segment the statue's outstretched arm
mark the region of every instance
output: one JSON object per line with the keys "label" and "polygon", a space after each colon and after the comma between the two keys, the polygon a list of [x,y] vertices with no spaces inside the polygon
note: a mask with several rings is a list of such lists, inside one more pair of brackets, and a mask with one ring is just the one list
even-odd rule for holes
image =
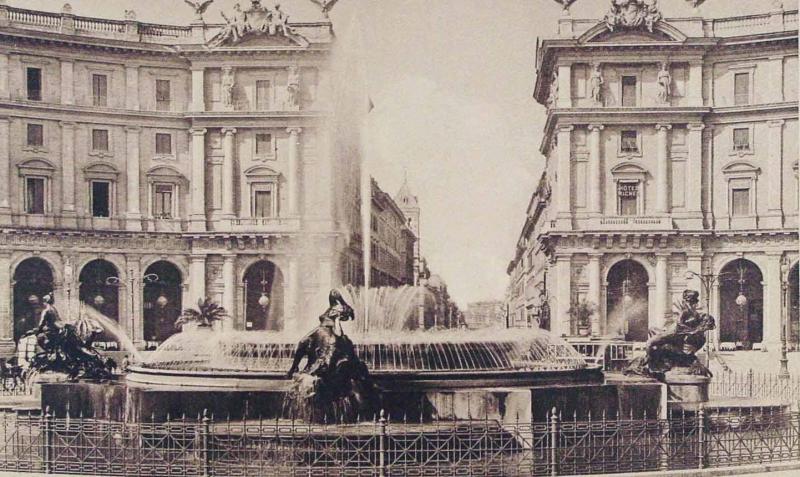
{"label": "statue's outstretched arm", "polygon": [[298,344],[294,354],[293,362],[287,374],[288,377],[292,377],[294,373],[298,371],[300,362],[305,355],[306,357],[309,343],[309,338],[307,337],[301,340]]}

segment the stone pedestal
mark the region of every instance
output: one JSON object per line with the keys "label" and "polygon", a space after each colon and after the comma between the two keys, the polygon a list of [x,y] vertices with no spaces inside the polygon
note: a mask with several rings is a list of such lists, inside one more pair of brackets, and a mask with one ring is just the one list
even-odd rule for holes
{"label": "stone pedestal", "polygon": [[703,403],[708,401],[709,397],[709,387],[710,379],[709,377],[687,374],[686,370],[681,368],[677,368],[670,371],[665,374],[665,382],[668,387],[668,398],[669,402],[691,403]]}
{"label": "stone pedestal", "polygon": [[32,384],[31,394],[37,399],[42,399],[42,389],[43,385],[47,385],[63,383],[67,383],[69,380],[66,374],[51,372],[45,372],[36,376],[33,381]]}

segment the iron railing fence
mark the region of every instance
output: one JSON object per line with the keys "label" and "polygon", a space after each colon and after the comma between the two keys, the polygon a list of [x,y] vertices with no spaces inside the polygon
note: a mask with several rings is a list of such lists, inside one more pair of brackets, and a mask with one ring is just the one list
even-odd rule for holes
{"label": "iron railing fence", "polygon": [[751,398],[793,403],[800,401],[800,378],[795,374],[787,376],[771,373],[757,373],[750,369],[745,371],[728,371],[716,370],[709,387],[709,394],[714,397],[727,398]]}
{"label": "iron railing fence", "polygon": [[702,410],[688,412],[666,419],[653,418],[635,419],[601,416],[587,419],[567,418],[552,411],[545,422],[483,420],[446,420],[412,423],[381,418],[354,424],[311,424],[279,420],[221,420],[205,417],[171,419],[165,422],[124,423],[84,417],[53,416],[49,411],[33,414],[10,412],[0,413],[0,471],[103,475],[206,476],[293,475],[406,476],[439,475],[521,475],[534,476],[695,469],[800,460],[800,413],[775,406],[729,414]]}

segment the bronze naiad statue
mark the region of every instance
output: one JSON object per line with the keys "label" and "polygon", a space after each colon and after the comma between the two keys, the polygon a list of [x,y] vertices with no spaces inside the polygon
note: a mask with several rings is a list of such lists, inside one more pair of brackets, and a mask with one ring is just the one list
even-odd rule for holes
{"label": "bronze naiad statue", "polygon": [[679,371],[683,374],[705,376],[711,377],[711,372],[701,364],[695,355],[705,344],[705,332],[715,328],[715,320],[710,314],[697,312],[697,306],[699,299],[699,292],[692,290],[684,290],[677,318],[667,325],[664,330],[653,337],[647,343],[646,355],[633,359],[628,368],[624,371],[626,375],[641,375],[655,378],[663,381],[666,373],[672,370]]}
{"label": "bronze naiad statue", "polygon": [[46,295],[43,299],[45,306],[38,327],[30,331],[26,335],[36,335],[37,343],[41,350],[31,359],[30,371],[65,373],[71,381],[79,378],[92,379],[109,379],[113,377],[112,369],[116,366],[111,359],[105,359],[91,346],[94,336],[90,336],[86,341],[81,338],[75,326],[62,321],[55,306],[52,295]]}
{"label": "bronze naiad statue", "polygon": [[[366,366],[357,356],[352,341],[344,334],[340,323],[354,319],[353,309],[348,305],[338,291],[332,290],[329,295],[329,308],[319,317],[320,325],[302,339],[297,346],[292,365],[287,375],[293,379],[291,388],[285,400],[284,410],[288,417],[297,418],[311,422],[353,422],[359,416],[370,416],[374,413],[377,393]],[[299,371],[299,366],[304,357],[306,360],[304,368]]]}

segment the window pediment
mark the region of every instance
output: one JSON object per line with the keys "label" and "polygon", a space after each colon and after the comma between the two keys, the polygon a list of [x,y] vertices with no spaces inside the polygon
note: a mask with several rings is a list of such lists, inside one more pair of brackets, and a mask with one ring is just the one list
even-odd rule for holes
{"label": "window pediment", "polygon": [[146,173],[149,182],[158,182],[181,183],[188,182],[184,176],[176,168],[165,165],[151,167]]}
{"label": "window pediment", "polygon": [[722,168],[722,172],[726,174],[749,175],[754,176],[760,173],[760,169],[751,163],[746,161],[735,161],[728,164]]}
{"label": "window pediment", "polygon": [[260,165],[256,165],[251,167],[244,171],[244,176],[256,178],[258,177],[269,178],[277,178],[280,174],[280,173],[268,167]]}
{"label": "window pediment", "polygon": [[20,175],[40,175],[51,176],[56,169],[54,165],[48,160],[40,158],[36,158],[34,159],[30,159],[22,162],[17,165]]}
{"label": "window pediment", "polygon": [[615,166],[611,170],[612,175],[617,176],[639,177],[643,177],[647,175],[648,170],[636,163],[630,162],[624,162]]}
{"label": "window pediment", "polygon": [[94,162],[84,168],[83,170],[85,175],[118,175],[119,173],[118,169],[113,164],[106,162]]}

